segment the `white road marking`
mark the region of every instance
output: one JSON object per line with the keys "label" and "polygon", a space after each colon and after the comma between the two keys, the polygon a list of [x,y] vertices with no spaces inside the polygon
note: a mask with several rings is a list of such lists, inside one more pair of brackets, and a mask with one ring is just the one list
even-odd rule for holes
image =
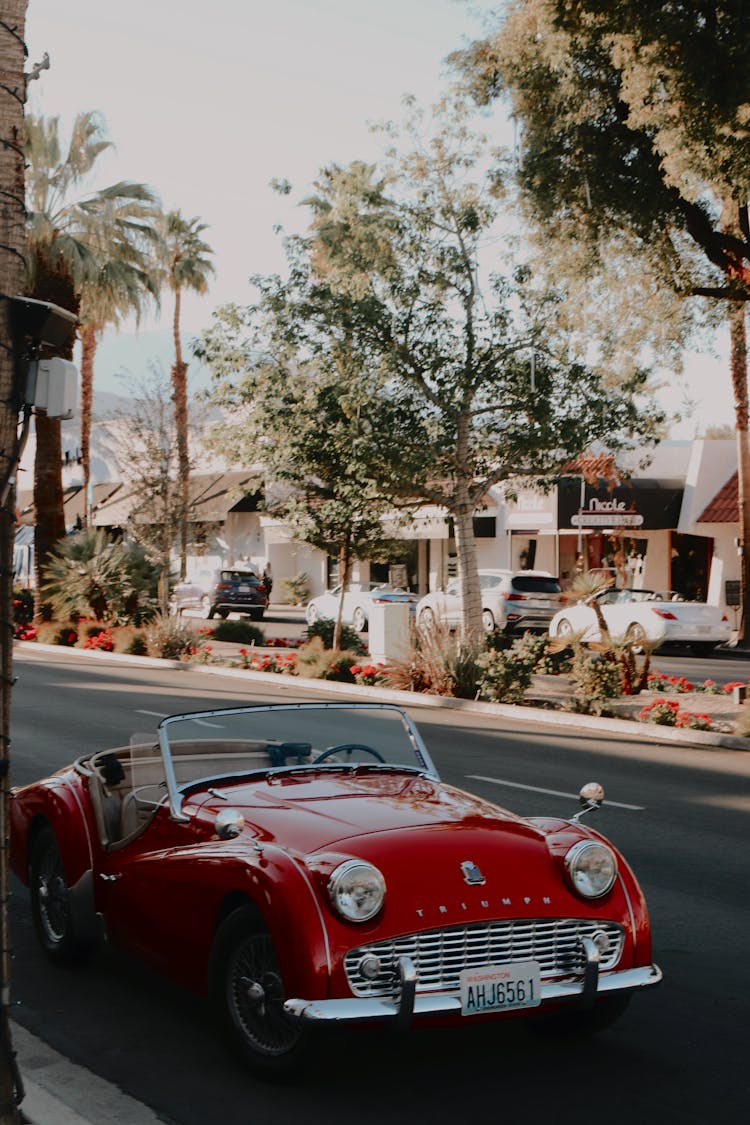
{"label": "white road marking", "polygon": [[[576,794],[527,785],[506,780],[478,775],[465,775],[470,779],[532,792],[574,800],[578,800],[580,794]],[[645,811],[645,807],[616,802],[605,798],[604,805],[634,811]]]}
{"label": "white road marking", "polygon": [[[136,710],[137,714],[147,715],[163,719],[169,717],[167,713],[162,713],[146,710]],[[222,724],[213,723],[206,720],[192,720],[196,723],[194,724],[215,729],[222,729]]]}

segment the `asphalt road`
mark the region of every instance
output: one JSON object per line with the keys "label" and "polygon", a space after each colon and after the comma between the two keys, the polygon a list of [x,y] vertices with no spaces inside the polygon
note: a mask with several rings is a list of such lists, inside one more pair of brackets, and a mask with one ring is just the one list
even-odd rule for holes
{"label": "asphalt road", "polygon": [[[403,1039],[364,1031],[331,1041],[317,1070],[285,1085],[265,1086],[244,1073],[216,1039],[204,1004],[113,949],[105,949],[86,971],[63,971],[47,965],[33,939],[27,892],[15,882],[10,911],[15,952],[12,988],[16,1020],[60,1052],[117,1085],[175,1125],[201,1125],[224,1118],[240,1122],[319,1125],[356,1120],[358,1125],[472,1118],[509,1122],[578,1123],[589,1116],[618,1124],[730,1125],[746,1121],[750,1086],[746,1057],[750,1014],[748,817],[750,813],[750,754],[645,744],[595,733],[416,708],[413,712],[443,777],[525,814],[573,812],[580,784],[593,778],[605,784],[608,802],[595,821],[623,850],[639,875],[651,909],[656,957],[666,976],[661,988],[636,997],[620,1023],[589,1045],[541,1040],[523,1026],[412,1032]],[[95,747],[120,744],[135,730],[149,729],[162,714],[199,707],[306,697],[295,685],[253,687],[198,672],[97,665],[68,653],[50,656],[26,650],[17,654],[12,726],[12,781],[18,785],[43,775]]]}

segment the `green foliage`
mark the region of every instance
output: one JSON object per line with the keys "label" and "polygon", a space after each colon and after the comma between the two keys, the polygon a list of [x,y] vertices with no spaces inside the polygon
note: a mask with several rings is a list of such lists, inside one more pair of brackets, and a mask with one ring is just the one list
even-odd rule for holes
{"label": "green foliage", "polygon": [[355,683],[355,678],[351,671],[352,667],[358,666],[361,659],[361,653],[343,650],[335,651],[325,647],[321,637],[317,636],[296,650],[296,675],[317,679],[332,680],[338,682]]}
{"label": "green foliage", "polygon": [[125,647],[125,653],[129,655],[140,656],[148,655],[148,644],[145,637],[139,633],[135,633]]}
{"label": "green foliage", "polygon": [[156,578],[154,570],[146,561],[143,550],[135,544],[109,538],[104,529],[87,529],[60,541],[45,570],[44,596],[59,617],[92,616],[97,620],[112,624],[125,623],[140,624],[153,616],[153,605],[150,599],[155,590]]}
{"label": "green foliage", "polygon": [[[496,204],[483,139],[471,134],[461,107],[451,102],[428,127],[416,112],[407,123],[405,152],[394,146],[376,168],[362,163],[323,169],[307,204],[312,218],[308,237],[287,239],[289,279],[257,278],[261,301],[250,309],[224,308],[199,349],[216,378],[216,400],[241,418],[229,438],[232,452],[272,459],[271,474],[292,487],[280,513],[300,535],[324,549],[358,553],[382,538],[381,516],[422,500],[445,506],[454,519],[468,633],[479,630],[481,610],[471,515],[492,485],[519,475],[548,479],[597,440],[616,450],[649,438],[662,416],[644,400],[645,373],[640,371],[611,395],[600,370],[588,366],[584,346],[576,353],[561,326],[559,294],[537,290],[527,276],[481,278],[497,265]],[[234,374],[248,367],[248,355],[264,356],[239,383]],[[226,451],[228,431],[222,425],[221,444]]]}
{"label": "green foliage", "polygon": [[[304,634],[307,642],[319,638],[326,649],[334,649],[335,620],[327,618],[320,618],[317,622],[307,627]],[[340,647],[353,652],[361,656],[367,653],[367,647],[357,632],[349,626],[344,624],[341,629]]]}
{"label": "green foliage", "polygon": [[297,575],[287,578],[282,579],[280,584],[282,604],[287,604],[298,605],[303,604],[309,600],[311,589],[309,576],[306,572],[302,572]]}
{"label": "green foliage", "polygon": [[523,702],[527,690],[531,685],[534,666],[534,661],[530,656],[526,658],[512,649],[504,651],[490,650],[479,657],[477,662],[480,670],[479,684],[480,698],[491,702],[508,703],[514,704]]}
{"label": "green foliage", "polygon": [[29,590],[23,587],[15,585],[13,589],[12,598],[13,619],[14,625],[21,626],[29,624],[32,622],[34,615],[34,600],[33,593]]}
{"label": "green foliage", "polygon": [[511,648],[513,654],[516,659],[531,666],[534,672],[541,674],[561,674],[569,671],[572,663],[572,649],[567,647],[551,646],[547,635],[528,632],[513,640]]}
{"label": "green foliage", "polygon": [[570,709],[585,714],[599,714],[606,709],[606,701],[619,697],[621,693],[621,679],[619,665],[603,656],[591,652],[581,646],[577,646],[574,652],[571,670],[571,680],[573,687],[573,697],[571,701]]}
{"label": "green foliage", "polygon": [[259,627],[248,622],[232,620],[220,620],[212,626],[211,635],[215,640],[262,646],[265,642],[265,634]]}

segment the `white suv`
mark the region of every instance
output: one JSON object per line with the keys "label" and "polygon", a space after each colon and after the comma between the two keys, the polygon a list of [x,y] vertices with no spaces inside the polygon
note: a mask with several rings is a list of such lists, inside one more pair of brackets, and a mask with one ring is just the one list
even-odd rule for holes
{"label": "white suv", "polygon": [[[529,631],[546,632],[552,617],[560,608],[563,598],[559,582],[550,572],[531,570],[513,572],[509,570],[479,569],[479,576],[482,605],[482,624],[487,633],[500,629],[508,633]],[[453,578],[445,589],[429,593],[420,600],[416,608],[417,625],[422,628],[430,628],[438,621],[453,627],[461,623],[462,615],[462,602],[458,578]]]}

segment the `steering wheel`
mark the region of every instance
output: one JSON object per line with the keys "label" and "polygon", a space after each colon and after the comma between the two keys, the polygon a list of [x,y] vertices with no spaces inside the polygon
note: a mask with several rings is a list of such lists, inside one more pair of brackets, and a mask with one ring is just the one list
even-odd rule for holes
{"label": "steering wheel", "polygon": [[365,744],[352,742],[336,745],[329,748],[319,755],[313,764],[318,764],[338,753],[346,753],[350,758],[353,751],[361,751],[371,755],[385,765],[385,759],[377,750]]}

